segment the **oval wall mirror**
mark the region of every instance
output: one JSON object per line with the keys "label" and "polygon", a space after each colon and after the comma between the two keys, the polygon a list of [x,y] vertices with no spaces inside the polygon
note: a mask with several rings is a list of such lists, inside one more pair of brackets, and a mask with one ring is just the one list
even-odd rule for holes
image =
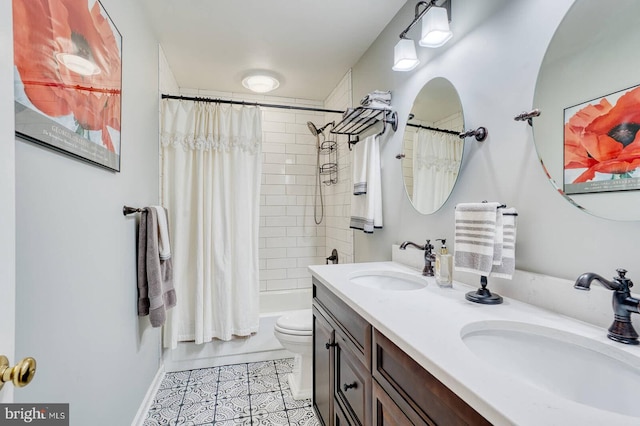
{"label": "oval wall mirror", "polygon": [[406,193],[414,208],[422,214],[431,214],[440,209],[448,199],[456,183],[460,169],[464,145],[464,140],[459,138],[459,133],[463,131],[464,123],[461,103],[455,87],[446,78],[438,77],[427,82],[415,99],[404,133],[402,167],[403,177]]}
{"label": "oval wall mirror", "polygon": [[570,8],[551,40],[539,72],[534,97],[534,107],[541,110],[541,115],[533,120],[535,145],[542,165],[557,191],[574,205],[597,216],[617,220],[640,220],[640,97],[640,57],[635,53],[640,43],[640,30],[637,24],[640,13],[640,2],[636,0],[617,0],[614,6],[595,0],[577,0]]}

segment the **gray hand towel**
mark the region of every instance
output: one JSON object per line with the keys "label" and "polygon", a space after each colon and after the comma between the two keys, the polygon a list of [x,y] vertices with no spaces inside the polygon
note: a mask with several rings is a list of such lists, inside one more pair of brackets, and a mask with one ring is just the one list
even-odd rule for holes
{"label": "gray hand towel", "polygon": [[163,325],[166,319],[166,310],[176,305],[176,296],[173,284],[172,259],[161,260],[159,255],[158,242],[158,220],[156,211],[152,208],[145,208],[141,215],[138,237],[138,288],[139,292],[138,303],[138,312],[140,316],[150,315],[150,321],[153,327],[158,327]]}

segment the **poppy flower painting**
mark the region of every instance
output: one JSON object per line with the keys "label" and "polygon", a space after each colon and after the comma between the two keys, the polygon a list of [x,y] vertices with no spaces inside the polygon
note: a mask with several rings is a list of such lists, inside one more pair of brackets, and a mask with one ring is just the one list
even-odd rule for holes
{"label": "poppy flower painting", "polygon": [[564,140],[564,191],[568,194],[588,193],[640,189],[640,85],[589,102],[565,109]]}
{"label": "poppy flower painting", "polygon": [[16,122],[16,134],[24,139],[43,144],[60,151],[116,171],[120,169],[122,67],[121,62],[122,37],[98,0],[13,0],[14,56],[14,75]]}

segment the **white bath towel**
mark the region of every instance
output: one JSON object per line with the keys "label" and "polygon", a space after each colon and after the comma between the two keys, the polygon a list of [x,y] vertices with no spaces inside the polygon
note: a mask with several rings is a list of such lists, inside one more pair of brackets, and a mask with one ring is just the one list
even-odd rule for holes
{"label": "white bath towel", "polygon": [[500,265],[493,265],[491,276],[496,277],[511,279],[515,270],[515,247],[516,239],[517,217],[518,214],[516,208],[505,208],[500,210],[502,218],[504,238],[502,252],[502,260]]}
{"label": "white bath towel", "polygon": [[[366,233],[373,233],[375,228],[382,228],[383,224],[382,211],[381,175],[379,145],[379,139],[377,135],[372,135],[361,141],[357,145],[365,145],[357,152],[361,154],[366,153],[367,156],[361,160],[366,171],[366,193],[354,194],[351,201],[351,213],[350,228],[362,230]],[[354,157],[352,165],[356,162]],[[354,156],[356,155],[356,150],[354,150]]]}
{"label": "white bath towel", "polygon": [[455,230],[454,265],[456,270],[488,276],[492,272],[496,229],[496,221],[499,203],[493,202],[489,203],[461,203],[456,206],[455,215]]}
{"label": "white bath towel", "polygon": [[367,194],[368,168],[370,161],[369,157],[370,153],[369,150],[372,144],[365,142],[367,140],[354,144],[353,151],[352,171],[353,193],[355,195]]}
{"label": "white bath towel", "polygon": [[167,210],[162,206],[151,206],[151,208],[155,209],[157,217],[158,235],[158,241],[159,255],[161,260],[166,260],[171,258],[171,250],[168,227]]}

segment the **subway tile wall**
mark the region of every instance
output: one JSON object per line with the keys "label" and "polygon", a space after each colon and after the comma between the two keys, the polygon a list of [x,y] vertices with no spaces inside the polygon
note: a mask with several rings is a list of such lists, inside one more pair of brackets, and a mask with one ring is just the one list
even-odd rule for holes
{"label": "subway tile wall", "polygon": [[[353,230],[349,229],[350,215],[350,205],[352,190],[351,157],[348,147],[348,138],[344,135],[331,135],[338,143],[338,184],[326,187],[325,212],[326,234],[326,248],[328,257],[334,248],[338,251],[339,263],[353,263]],[[349,71],[328,97],[325,102],[325,108],[343,111],[352,106],[351,70]],[[342,117],[336,114],[326,113],[325,122],[334,121],[338,124]]]}

